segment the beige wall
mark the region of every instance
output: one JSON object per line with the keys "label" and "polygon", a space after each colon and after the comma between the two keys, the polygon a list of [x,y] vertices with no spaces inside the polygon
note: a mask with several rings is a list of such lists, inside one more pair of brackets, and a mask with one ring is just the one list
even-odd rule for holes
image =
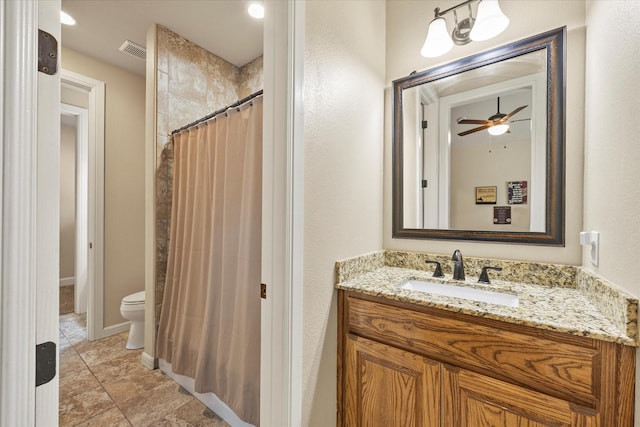
{"label": "beige wall", "polygon": [[[519,141],[511,141],[508,146],[499,142],[493,142],[490,150],[487,145],[469,144],[452,144],[451,153],[451,173],[450,228],[463,230],[530,231],[529,204],[511,205],[511,223],[507,225],[494,225],[493,220],[493,206],[508,206],[507,182],[514,181],[525,181],[530,182],[531,158],[531,145],[529,139]],[[475,190],[476,186],[495,186],[497,194],[496,205],[476,204],[475,197]]]}
{"label": "beige wall", "polygon": [[[388,0],[387,5],[386,95],[385,135],[384,248],[449,253],[458,247],[465,255],[571,264],[580,264],[581,256],[578,235],[582,228],[582,197],[584,118],[584,88],[585,2],[578,1],[547,0],[542,4],[538,0],[500,1],[501,8],[511,21],[510,26],[501,34],[493,39],[482,42],[473,42],[465,46],[457,46],[442,57],[429,59],[420,56],[420,50],[425,38],[428,22],[436,6],[444,9],[454,5],[457,1],[428,0],[419,2],[408,0]],[[564,26],[568,26],[567,49],[567,117],[566,218],[566,247],[554,247],[427,240],[392,239],[391,224],[392,219],[391,162],[391,82],[416,70],[420,71],[552,29]],[[446,16],[450,26],[452,17]]]}
{"label": "beige wall", "polygon": [[76,128],[69,125],[61,124],[60,147],[60,269],[59,274],[61,279],[66,278],[73,278],[75,274],[75,160],[76,138]]}
{"label": "beige wall", "polygon": [[336,294],[334,288],[334,261],[381,249],[382,239],[382,142],[385,33],[385,3],[376,1],[309,1],[305,3],[304,112],[304,268],[303,293],[303,360],[302,373],[303,425],[324,427],[335,424],[336,408],[336,359],[337,325]]}
{"label": "beige wall", "polygon": [[[584,230],[600,231],[600,253],[599,266],[592,266],[587,249],[584,251],[583,266],[619,286],[638,298],[640,294],[640,205],[640,148],[638,144],[640,140],[640,44],[637,39],[640,32],[640,1],[593,1],[588,3],[587,16],[586,100]],[[636,426],[640,426],[640,357],[638,357],[636,379]]]}
{"label": "beige wall", "polygon": [[156,219],[155,318],[158,323],[163,296],[167,265],[169,231],[171,211],[173,154],[168,135],[174,130],[203,117],[263,88],[262,56],[239,68],[159,24],[150,30],[157,60],[156,81],[156,193],[155,205]]}
{"label": "beige wall", "polygon": [[119,309],[122,297],[144,289],[144,140],[145,84],[144,78],[72,50],[63,47],[61,55],[62,68],[105,82],[106,86],[105,117],[105,195],[104,310],[104,326],[108,327],[123,322]]}

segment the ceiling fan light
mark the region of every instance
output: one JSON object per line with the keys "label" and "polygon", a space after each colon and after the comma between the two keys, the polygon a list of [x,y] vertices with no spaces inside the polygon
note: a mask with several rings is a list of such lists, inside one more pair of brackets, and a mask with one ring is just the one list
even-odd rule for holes
{"label": "ceiling fan light", "polygon": [[252,3],[248,6],[247,10],[250,16],[256,19],[263,19],[264,17],[265,12],[264,7],[262,4],[258,3]]}
{"label": "ceiling fan light", "polygon": [[496,36],[506,29],[509,24],[509,19],[501,10],[497,0],[481,0],[478,5],[478,10],[474,25],[469,35],[472,40],[477,41],[487,40]]}
{"label": "ceiling fan light", "polygon": [[498,124],[500,125],[495,125],[490,127],[487,129],[490,134],[494,136],[497,136],[502,135],[508,131],[509,129],[509,125],[505,124]]}
{"label": "ceiling fan light", "polygon": [[429,27],[425,42],[421,50],[421,55],[430,58],[440,56],[451,50],[453,46],[453,42],[446,28],[446,20],[441,17],[433,19],[429,25]]}

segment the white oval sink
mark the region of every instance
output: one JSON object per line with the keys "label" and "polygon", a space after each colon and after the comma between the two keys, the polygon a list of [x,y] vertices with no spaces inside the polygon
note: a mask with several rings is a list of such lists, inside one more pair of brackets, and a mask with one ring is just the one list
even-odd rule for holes
{"label": "white oval sink", "polygon": [[518,296],[513,294],[504,293],[495,291],[490,291],[469,287],[417,280],[409,280],[398,286],[402,289],[422,292],[444,296],[460,298],[468,300],[513,307],[518,307],[519,303]]}

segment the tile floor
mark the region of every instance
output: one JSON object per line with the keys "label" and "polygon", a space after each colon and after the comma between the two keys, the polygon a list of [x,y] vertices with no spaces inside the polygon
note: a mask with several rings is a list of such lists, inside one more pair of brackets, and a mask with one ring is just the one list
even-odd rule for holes
{"label": "tile floor", "polygon": [[140,362],[142,350],[125,350],[127,332],[91,342],[86,340],[86,316],[72,313],[60,316],[60,393],[59,426],[201,426],[228,427],[228,424],[159,370],[149,371]]}
{"label": "tile floor", "polygon": [[74,305],[75,285],[70,285],[60,286],[59,291],[59,315],[65,314],[72,313],[74,309]]}

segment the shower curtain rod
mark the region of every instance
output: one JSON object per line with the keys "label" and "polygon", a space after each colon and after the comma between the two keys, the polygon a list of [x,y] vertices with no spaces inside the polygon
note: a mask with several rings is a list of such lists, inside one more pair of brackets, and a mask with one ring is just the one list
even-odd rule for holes
{"label": "shower curtain rod", "polygon": [[183,126],[177,129],[172,131],[169,136],[171,136],[182,131],[190,128],[208,120],[213,118],[218,115],[223,113],[230,109],[239,107],[242,105],[263,94],[263,89],[258,91],[247,96],[228,106],[222,108],[212,113],[193,122]]}

